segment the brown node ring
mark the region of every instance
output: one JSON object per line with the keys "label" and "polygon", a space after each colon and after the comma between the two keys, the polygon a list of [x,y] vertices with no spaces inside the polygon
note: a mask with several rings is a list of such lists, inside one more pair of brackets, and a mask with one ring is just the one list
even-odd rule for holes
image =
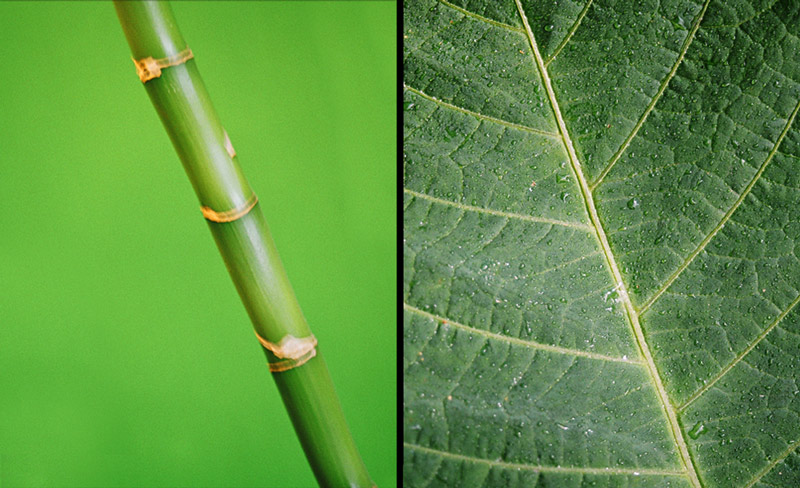
{"label": "brown node ring", "polygon": [[274,362],[267,362],[271,372],[281,372],[301,366],[317,355],[316,349],[317,341],[313,335],[303,338],[297,338],[291,335],[286,335],[276,344],[265,339],[256,332],[256,336],[263,347],[269,350],[276,356],[283,360]]}
{"label": "brown node ring", "polygon": [[193,58],[193,54],[188,45],[185,49],[174,55],[164,58],[156,59],[152,57],[143,58],[139,60],[133,59],[140,80],[144,83],[154,78],[161,77],[161,69],[182,64]]}
{"label": "brown node ring", "polygon": [[258,202],[257,196],[254,193],[251,198],[247,201],[243,207],[224,211],[216,211],[207,206],[201,206],[201,211],[205,219],[214,222],[221,223],[232,222],[248,214]]}
{"label": "brown node ring", "polygon": [[316,349],[313,349],[300,358],[296,359],[287,359],[275,362],[267,362],[270,372],[281,372],[289,370],[300,366],[306,363],[307,361],[316,356]]}

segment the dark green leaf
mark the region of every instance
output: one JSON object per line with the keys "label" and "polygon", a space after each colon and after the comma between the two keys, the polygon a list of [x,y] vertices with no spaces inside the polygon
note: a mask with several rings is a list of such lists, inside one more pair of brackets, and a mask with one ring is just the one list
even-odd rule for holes
{"label": "dark green leaf", "polygon": [[800,133],[795,124],[800,93],[800,4],[792,1],[659,1],[405,0],[404,5],[404,203],[405,225],[404,473],[406,486],[665,487],[800,487],[800,308],[800,265],[795,248],[800,241]]}

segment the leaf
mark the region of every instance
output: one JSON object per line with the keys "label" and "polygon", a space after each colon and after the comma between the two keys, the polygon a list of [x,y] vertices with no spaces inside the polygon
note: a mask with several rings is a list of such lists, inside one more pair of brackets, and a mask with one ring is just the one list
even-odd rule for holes
{"label": "leaf", "polygon": [[666,487],[800,487],[800,269],[800,133],[795,122],[800,100],[800,4],[789,1],[657,1],[405,0],[404,5],[404,468],[405,486]]}

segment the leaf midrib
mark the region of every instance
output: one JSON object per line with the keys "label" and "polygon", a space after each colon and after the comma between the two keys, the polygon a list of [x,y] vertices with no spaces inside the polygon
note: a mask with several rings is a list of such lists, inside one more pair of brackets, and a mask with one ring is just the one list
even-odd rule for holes
{"label": "leaf midrib", "polygon": [[581,166],[568,132],[545,65],[520,0],[515,0],[516,5],[524,26],[534,59],[546,91],[574,173],[579,184],[591,222],[604,253],[635,336],[639,350],[645,361],[651,379],[667,417],[681,460],[685,474],[694,488],[700,488],[701,485],[675,412],[662,382],[638,319],[638,315],[632,303],[599,217],[588,182],[583,174]]}

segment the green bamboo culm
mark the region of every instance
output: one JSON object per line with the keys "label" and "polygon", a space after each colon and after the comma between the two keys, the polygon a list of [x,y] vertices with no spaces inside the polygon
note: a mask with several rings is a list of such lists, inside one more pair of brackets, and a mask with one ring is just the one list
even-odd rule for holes
{"label": "green bamboo culm", "polygon": [[115,1],[115,7],[138,68],[140,78],[180,158],[197,196],[214,238],[264,349],[273,376],[318,483],[325,487],[374,487],[350,434],[328,370],[294,295],[255,195],[239,167],[235,153],[212,105],[192,54],[179,30],[168,2],[149,1]]}

